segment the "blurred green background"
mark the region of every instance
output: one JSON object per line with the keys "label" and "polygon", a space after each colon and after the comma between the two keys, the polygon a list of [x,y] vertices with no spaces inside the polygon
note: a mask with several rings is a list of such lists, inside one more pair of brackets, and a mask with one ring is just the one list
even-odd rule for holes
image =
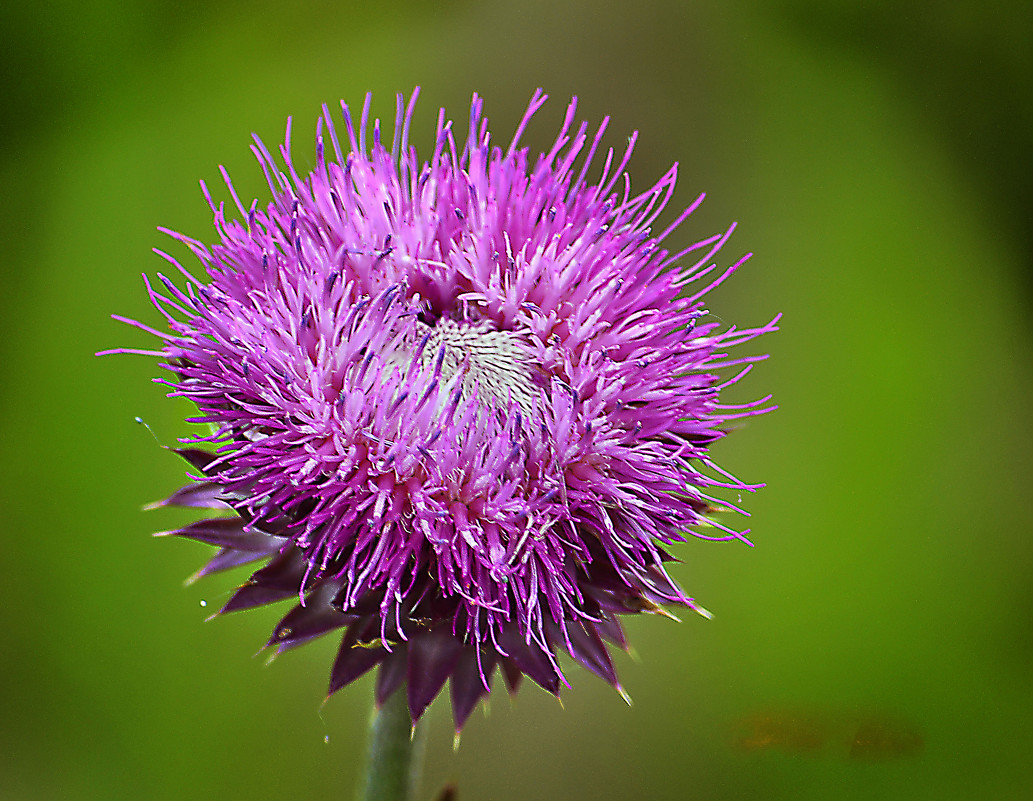
{"label": "blurred green background", "polygon": [[[142,416],[164,443],[183,433],[183,409],[147,380],[159,372],[146,357],[93,358],[94,350],[147,340],[107,318],[111,311],[154,322],[138,274],[162,269],[151,247],[172,247],[158,224],[211,240],[210,216],[195,181],[217,184],[224,163],[247,199],[266,191],[247,147],[252,130],[274,145],[293,113],[297,162],[308,163],[318,104],[375,92],[375,112],[390,117],[395,92],[423,86],[413,138],[426,149],[439,105],[462,121],[473,90],[483,94],[496,138],[506,141],[536,85],[553,96],[526,140],[537,149],[550,141],[569,95],[578,94],[585,119],[612,115],[610,144],[642,131],[631,173],[644,189],[675,159],[681,163],[680,208],[705,189],[710,198],[675,237],[683,245],[739,220],[724,257],[757,254],[709,303],[728,322],[757,325],[784,311],[783,331],[755,346],[772,354],[736,392],[741,401],[772,390],[781,408],[717,446],[720,463],[769,487],[747,501],[757,548],[693,541],[680,548],[679,578],[716,617],[629,622],[636,658],[618,657],[632,708],[593,676],[572,668],[563,707],[530,685],[512,704],[498,691],[488,716],[475,715],[454,753],[447,709],[439,701],[433,715],[423,796],[453,780],[466,799],[1013,799],[1033,785],[1033,544],[1031,536],[1031,178],[1033,33],[1022,3],[677,2],[223,2],[152,0],[4,4],[0,146],[0,524],[3,528],[0,789],[3,799],[348,798],[357,779],[369,710],[368,680],[321,705],[334,642],[319,642],[266,666],[259,651],[280,609],[204,622],[243,574],[182,586],[208,549],[148,536],[186,518],[139,508],[177,487],[184,468],[132,420]],[[865,759],[851,758],[849,740],[868,720],[883,744]]]}

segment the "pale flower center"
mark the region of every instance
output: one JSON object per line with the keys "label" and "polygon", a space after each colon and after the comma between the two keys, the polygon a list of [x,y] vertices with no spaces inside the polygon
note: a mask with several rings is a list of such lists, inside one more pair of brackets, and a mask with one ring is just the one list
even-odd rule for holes
{"label": "pale flower center", "polygon": [[443,352],[441,375],[442,381],[450,381],[461,372],[462,392],[464,398],[475,397],[482,407],[505,413],[514,402],[519,408],[526,423],[536,417],[535,406],[540,406],[541,390],[534,384],[535,369],[530,350],[514,332],[494,330],[487,322],[473,323],[457,322],[450,319],[441,319],[432,327],[417,321],[417,336],[420,340],[429,331],[431,335],[420,356],[423,365],[432,365]]}

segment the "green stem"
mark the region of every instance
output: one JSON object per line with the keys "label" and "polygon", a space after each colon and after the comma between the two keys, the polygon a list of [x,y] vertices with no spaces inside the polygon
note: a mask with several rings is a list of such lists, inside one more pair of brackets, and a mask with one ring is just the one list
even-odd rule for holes
{"label": "green stem", "polygon": [[375,715],[372,725],[364,781],[359,797],[361,801],[409,801],[415,797],[421,770],[425,738],[425,727],[418,727],[414,734],[407,705],[404,685],[392,695]]}

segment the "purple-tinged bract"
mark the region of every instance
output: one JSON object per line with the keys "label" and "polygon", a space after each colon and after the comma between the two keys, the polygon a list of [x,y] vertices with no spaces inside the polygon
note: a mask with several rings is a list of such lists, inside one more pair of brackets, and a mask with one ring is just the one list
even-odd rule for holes
{"label": "purple-tinged bract", "polygon": [[702,196],[659,234],[650,228],[675,190],[675,166],[643,194],[632,194],[625,169],[635,139],[616,163],[611,149],[594,170],[606,121],[590,139],[585,123],[574,131],[574,101],[551,151],[533,160],[518,139],[546,97],[538,92],[508,147],[492,146],[479,97],[473,99],[466,142],[459,142],[441,110],[432,158],[422,164],[408,141],[414,103],[399,99],[392,143],[383,143],[379,121],[369,124],[369,96],[357,126],[343,103],[344,127],[339,137],[326,107],[316,129],[315,169],[303,177],[290,159],[290,127],[279,164],[256,137],[254,150],[272,189],[272,203],[244,208],[226,178],[241,217],[230,220],[208,194],[219,238],[211,247],[171,231],[203,264],[210,280],[200,283],[168,255],[185,280],[181,288],[164,276],[147,291],[170,325],[163,342],[157,354],[174,374],[170,394],[191,399],[214,432],[178,451],[195,469],[193,480],[163,504],[235,511],[170,532],[220,547],[200,575],[260,560],[265,562],[224,606],[223,613],[294,597],[296,604],[274,631],[268,645],[281,651],[336,629],[345,629],[330,680],[331,693],[378,665],[377,700],[381,701],[405,683],[414,722],[449,679],[457,730],[489,688],[497,667],[512,691],[525,675],[555,695],[563,680],[556,654],[565,652],[620,690],[606,642],[626,647],[619,616],[679,605],[702,611],[667,575],[667,547],[702,527],[710,539],[746,538],[715,520],[711,487],[753,490],[711,463],[708,449],[731,419],[766,412],[766,399],[742,406],[721,405],[718,391],[739,379],[758,357],[731,357],[727,350],[776,327],[725,329],[707,318],[701,297],[746,260],[719,271],[711,260],[733,229],[670,254],[661,244],[701,201]]}

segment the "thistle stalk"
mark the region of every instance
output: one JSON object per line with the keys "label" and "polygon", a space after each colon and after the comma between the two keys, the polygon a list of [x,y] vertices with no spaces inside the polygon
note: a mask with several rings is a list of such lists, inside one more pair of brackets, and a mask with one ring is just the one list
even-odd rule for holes
{"label": "thistle stalk", "polygon": [[370,737],[363,783],[358,797],[360,801],[409,801],[415,798],[421,772],[426,739],[425,726],[413,726],[407,704],[405,691],[403,687],[391,695],[379,710],[375,710],[370,730]]}

